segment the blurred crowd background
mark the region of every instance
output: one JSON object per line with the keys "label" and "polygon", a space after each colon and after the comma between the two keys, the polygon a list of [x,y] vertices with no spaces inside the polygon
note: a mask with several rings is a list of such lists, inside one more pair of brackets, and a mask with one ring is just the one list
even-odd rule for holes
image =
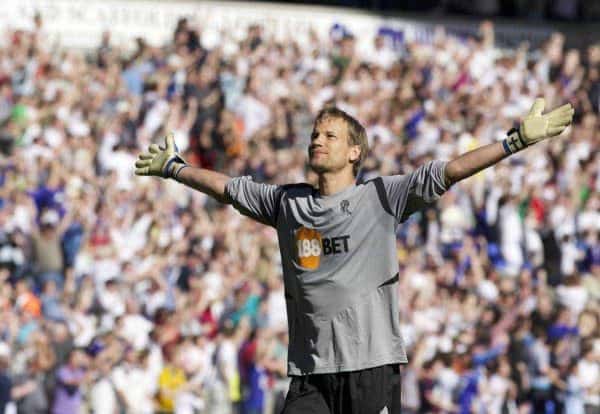
{"label": "blurred crowd background", "polygon": [[171,180],[133,176],[135,156],[172,130],[184,158],[191,164],[269,183],[316,182],[306,167],[306,150],[314,115],[325,105],[335,105],[357,117],[367,127],[371,150],[358,180],[391,174],[406,174],[429,159],[449,159],[473,148],[499,140],[528,109],[536,96],[544,96],[550,109],[569,101],[576,109],[574,125],[560,137],[534,146],[454,186],[437,204],[413,216],[397,230],[397,252],[401,268],[399,309],[410,362],[403,370],[403,405],[405,413],[600,413],[600,137],[600,43],[581,50],[564,48],[565,36],[556,32],[539,49],[495,47],[493,23],[484,20],[476,37],[453,37],[439,26],[431,43],[408,42],[392,48],[385,36],[377,36],[368,49],[357,48],[356,34],[335,32],[304,44],[273,41],[260,26],[252,26],[241,43],[228,38],[209,51],[202,46],[202,27],[181,18],[169,43],[153,47],[139,37],[135,51],[119,50],[106,32],[93,52],[71,50],[47,43],[43,21],[38,15],[32,30],[3,30],[0,45],[0,413],[108,414],[129,413],[274,413],[279,411],[290,381],[286,377],[287,329],[279,253],[275,231]]}
{"label": "blurred crowd background", "polygon": [[[558,21],[600,21],[600,0],[466,0],[317,0],[312,2],[330,6],[334,5],[338,6],[355,7],[389,13],[404,13],[408,11],[417,12],[426,12],[439,16],[447,15],[449,13],[458,15],[487,16],[515,18],[516,17],[533,21],[551,20]],[[291,0],[292,3],[302,3],[302,0]]]}

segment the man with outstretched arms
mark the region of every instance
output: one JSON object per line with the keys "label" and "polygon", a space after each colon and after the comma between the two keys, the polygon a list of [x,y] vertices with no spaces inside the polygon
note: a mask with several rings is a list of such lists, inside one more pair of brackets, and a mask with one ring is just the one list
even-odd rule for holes
{"label": "man with outstretched arms", "polygon": [[292,379],[284,410],[285,414],[355,413],[359,414],[400,413],[400,382],[399,365],[408,362],[400,333],[397,303],[399,270],[396,252],[396,227],[413,213],[434,202],[452,185],[545,138],[558,135],[571,123],[574,111],[570,103],[543,115],[544,99],[537,99],[519,127],[511,130],[503,141],[483,146],[449,161],[430,161],[407,175],[382,176],[357,185],[356,177],[368,150],[365,129],[351,116],[336,108],[323,109],[316,117],[308,151],[310,168],[318,175],[318,188],[305,184],[273,185],[256,183],[249,177],[229,177],[219,173],[187,165],[177,153],[172,135],[167,136],[164,149],[152,143],[148,153],[141,154],[136,162],[136,174],[171,178],[233,206],[243,214],[276,229],[281,253],[289,329],[288,372]]}

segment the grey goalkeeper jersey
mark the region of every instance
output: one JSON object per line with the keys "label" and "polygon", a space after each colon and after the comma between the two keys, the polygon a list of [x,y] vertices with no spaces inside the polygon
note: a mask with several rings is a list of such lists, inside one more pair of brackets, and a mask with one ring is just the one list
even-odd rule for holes
{"label": "grey goalkeeper jersey", "polygon": [[308,184],[274,185],[255,183],[248,177],[235,177],[226,184],[225,193],[232,205],[245,215],[277,229],[283,269],[289,333],[288,362],[288,375],[299,375],[359,370],[392,363],[407,363],[407,358],[400,333],[397,297],[398,265],[395,234],[397,226],[411,214],[437,199],[445,192],[444,177],[445,161],[431,161],[409,174],[379,177],[328,196],[323,196]]}

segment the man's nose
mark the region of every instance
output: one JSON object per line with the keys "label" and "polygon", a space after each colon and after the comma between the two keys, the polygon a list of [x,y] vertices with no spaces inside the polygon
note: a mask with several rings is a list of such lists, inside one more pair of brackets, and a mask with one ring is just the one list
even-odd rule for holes
{"label": "man's nose", "polygon": [[312,140],[311,146],[322,146],[323,144],[324,139],[323,135],[319,134]]}

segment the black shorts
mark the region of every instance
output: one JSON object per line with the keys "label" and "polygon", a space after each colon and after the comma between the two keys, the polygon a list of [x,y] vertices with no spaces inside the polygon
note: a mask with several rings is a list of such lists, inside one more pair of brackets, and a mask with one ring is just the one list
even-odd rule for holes
{"label": "black shorts", "polygon": [[400,414],[401,385],[400,368],[399,364],[393,364],[357,371],[328,374],[319,374],[293,377],[289,389],[282,414]]}

